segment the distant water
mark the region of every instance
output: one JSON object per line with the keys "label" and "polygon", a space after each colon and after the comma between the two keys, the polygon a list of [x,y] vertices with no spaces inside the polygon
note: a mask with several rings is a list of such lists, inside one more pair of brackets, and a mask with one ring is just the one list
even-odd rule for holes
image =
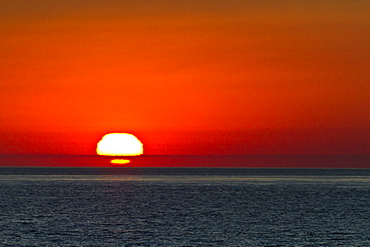
{"label": "distant water", "polygon": [[259,168],[263,167],[280,168],[293,168],[297,167],[304,168],[370,168],[370,156],[347,156],[343,155],[331,156],[314,156],[296,155],[292,156],[286,155],[231,155],[227,156],[217,155],[212,156],[188,155],[146,155],[134,157],[125,157],[131,162],[127,164],[111,164],[112,157],[108,157],[93,155],[0,155],[0,166],[14,166],[21,167],[25,166],[56,167],[115,167],[123,166],[128,167],[250,167]]}
{"label": "distant water", "polygon": [[238,168],[17,168],[1,167],[0,172],[0,246],[370,246],[370,169],[260,169]]}

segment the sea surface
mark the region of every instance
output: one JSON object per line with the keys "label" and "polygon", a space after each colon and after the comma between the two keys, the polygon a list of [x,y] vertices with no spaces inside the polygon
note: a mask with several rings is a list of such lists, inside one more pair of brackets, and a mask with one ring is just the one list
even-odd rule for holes
{"label": "sea surface", "polygon": [[0,246],[370,246],[370,169],[316,169],[188,168],[60,168],[31,167],[27,168],[1,167],[0,175]]}
{"label": "sea surface", "polygon": [[125,157],[121,157],[121,160],[130,161],[123,164],[112,164],[111,161],[119,157],[115,157],[92,155],[0,155],[0,167],[6,166],[17,167],[111,167],[115,167],[119,166],[130,167],[237,167],[260,168],[340,168],[370,168],[370,156],[362,155],[305,155],[211,155],[148,155]]}

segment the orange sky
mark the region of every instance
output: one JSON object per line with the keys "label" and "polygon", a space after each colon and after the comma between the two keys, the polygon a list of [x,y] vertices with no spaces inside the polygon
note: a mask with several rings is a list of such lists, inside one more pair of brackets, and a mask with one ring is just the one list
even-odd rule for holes
{"label": "orange sky", "polygon": [[370,75],[370,4],[368,0],[360,1],[249,1],[197,0],[177,1],[139,1],[97,0],[65,1],[41,0],[18,1],[0,1],[0,153],[94,154],[97,141],[107,132],[129,132],[135,134],[144,142],[145,154],[370,154]]}

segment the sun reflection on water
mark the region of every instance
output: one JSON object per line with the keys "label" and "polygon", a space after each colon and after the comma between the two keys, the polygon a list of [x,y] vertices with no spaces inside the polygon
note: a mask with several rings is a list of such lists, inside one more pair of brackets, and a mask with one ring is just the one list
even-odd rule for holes
{"label": "sun reflection on water", "polygon": [[115,164],[122,164],[120,165],[124,164],[127,164],[131,162],[130,160],[126,159],[112,159],[110,162],[110,163]]}

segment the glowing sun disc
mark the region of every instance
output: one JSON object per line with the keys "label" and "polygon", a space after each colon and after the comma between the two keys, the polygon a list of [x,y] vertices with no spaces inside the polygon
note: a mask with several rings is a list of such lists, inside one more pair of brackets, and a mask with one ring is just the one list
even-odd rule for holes
{"label": "glowing sun disc", "polygon": [[96,151],[98,155],[111,156],[137,156],[143,154],[143,145],[139,139],[132,134],[124,133],[110,133],[103,136],[101,140],[97,143],[97,147]]}

